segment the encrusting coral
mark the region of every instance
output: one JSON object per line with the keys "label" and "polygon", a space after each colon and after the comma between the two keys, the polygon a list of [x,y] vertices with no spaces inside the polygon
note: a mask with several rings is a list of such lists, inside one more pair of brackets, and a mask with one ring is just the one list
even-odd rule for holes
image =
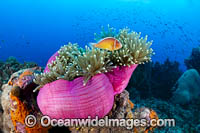
{"label": "encrusting coral", "polygon": [[70,43],[64,46],[57,52],[57,56],[48,65],[48,71],[41,74],[35,75],[35,83],[41,85],[37,88],[40,88],[46,84],[54,81],[59,79],[63,79],[71,81],[78,77],[84,77],[83,85],[86,85],[87,81],[97,74],[104,73],[112,71],[112,68],[116,68],[118,66],[130,66],[134,64],[143,64],[146,62],[151,61],[151,57],[154,53],[150,47],[153,41],[147,41],[147,36],[144,38],[140,37],[141,33],[137,33],[133,31],[132,32],[127,28],[120,30],[118,34],[115,34],[115,29],[108,26],[108,33],[104,30],[99,34],[101,35],[96,34],[97,38],[94,40],[97,40],[101,38],[113,36],[121,42],[122,48],[113,52],[96,48],[90,48],[86,46],[86,49],[79,48],[77,44]]}

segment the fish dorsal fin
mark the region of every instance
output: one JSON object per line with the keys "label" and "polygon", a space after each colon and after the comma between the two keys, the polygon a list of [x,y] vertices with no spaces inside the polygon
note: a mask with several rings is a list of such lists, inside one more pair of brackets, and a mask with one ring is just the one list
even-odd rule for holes
{"label": "fish dorsal fin", "polygon": [[101,39],[96,43],[98,43],[104,40],[109,39],[115,39],[116,41],[116,38],[112,37],[106,37]]}

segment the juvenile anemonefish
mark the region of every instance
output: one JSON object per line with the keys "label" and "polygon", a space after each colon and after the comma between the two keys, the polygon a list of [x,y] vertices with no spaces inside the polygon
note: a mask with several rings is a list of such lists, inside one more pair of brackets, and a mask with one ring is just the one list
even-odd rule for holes
{"label": "juvenile anemonefish", "polygon": [[113,37],[107,37],[102,39],[96,43],[91,43],[92,46],[98,48],[104,49],[112,51],[120,49],[122,46],[122,45],[118,40]]}

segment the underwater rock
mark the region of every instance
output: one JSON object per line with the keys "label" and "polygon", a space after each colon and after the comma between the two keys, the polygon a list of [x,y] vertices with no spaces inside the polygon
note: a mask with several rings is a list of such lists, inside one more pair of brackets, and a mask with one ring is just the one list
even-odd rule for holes
{"label": "underwater rock", "polygon": [[3,113],[4,112],[0,111],[0,132],[4,132],[2,131],[3,127]]}
{"label": "underwater rock", "polygon": [[0,132],[2,132],[3,126],[3,110],[1,105],[1,101],[2,91],[0,89]]}
{"label": "underwater rock", "polygon": [[7,84],[3,85],[2,88],[3,92],[1,98],[1,103],[3,111],[3,117],[2,115],[3,119],[2,117],[3,121],[3,128],[2,130],[6,133],[8,133],[12,131],[13,133],[14,129],[14,126],[11,119],[10,113],[11,107],[10,109],[11,105],[10,99],[9,95],[12,88],[13,87]]}
{"label": "underwater rock", "polygon": [[187,69],[193,69],[191,68],[196,69],[200,74],[200,59],[199,61],[200,57],[200,46],[196,47],[198,48],[193,48],[192,51],[191,55],[186,59],[184,60],[185,66],[186,64]]}
{"label": "underwater rock", "polygon": [[21,69],[36,67],[37,65],[36,63],[32,62],[24,62],[23,64],[19,63],[15,57],[10,57],[4,62],[0,61],[0,89],[2,85],[7,83],[7,82],[12,74],[15,72],[16,72]]}
{"label": "underwater rock", "polygon": [[183,74],[179,79],[175,85],[174,84],[173,90],[175,90],[174,94],[173,92],[173,97],[171,99],[172,102],[181,104],[185,104],[189,103],[194,100],[198,98],[200,95],[200,76],[196,69],[190,69],[183,73]]}
{"label": "underwater rock", "polygon": [[[158,116],[156,112],[153,110],[146,107],[143,107],[135,109],[133,116],[133,119],[145,119],[149,124],[152,119],[158,120]],[[134,132],[147,132],[151,131],[149,132],[155,131],[153,130],[157,127],[155,126],[150,126],[146,125],[148,126],[142,126],[136,127],[134,128]],[[155,123],[151,123],[154,124],[156,125],[156,122],[153,122]]]}
{"label": "underwater rock", "polygon": [[41,113],[40,113],[36,103],[36,97],[33,91],[37,86],[33,81],[34,77],[33,74],[36,73],[41,72],[41,68],[37,67],[33,67],[35,68],[23,69],[18,71],[13,74],[8,82],[8,84],[6,84],[2,87],[3,93],[1,99],[3,110],[3,131],[8,132],[25,132],[29,133],[40,132],[44,133],[47,132],[48,128],[42,128],[40,124],[38,124],[39,122],[33,127],[31,128],[27,126],[25,126],[25,120],[26,116],[30,114],[34,115],[39,118]]}

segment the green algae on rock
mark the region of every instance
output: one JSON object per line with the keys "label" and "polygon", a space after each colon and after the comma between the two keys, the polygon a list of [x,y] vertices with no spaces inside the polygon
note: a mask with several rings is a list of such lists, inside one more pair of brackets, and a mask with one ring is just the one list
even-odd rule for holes
{"label": "green algae on rock", "polygon": [[147,41],[147,35],[145,38],[141,37],[141,33],[137,33],[133,31],[132,32],[127,28],[121,29],[117,35],[114,29],[108,26],[108,33],[103,28],[101,33],[96,35],[97,38],[94,38],[97,40],[101,38],[113,36],[117,39],[122,43],[122,48],[113,52],[97,48],[88,48],[87,46],[83,49],[78,47],[78,44],[74,44],[70,43],[62,47],[58,52],[59,55],[56,58],[52,63],[48,64],[49,72],[45,72],[40,74],[35,74],[35,83],[40,85],[39,88],[46,84],[54,81],[60,79],[64,79],[70,81],[81,76],[85,78],[83,83],[85,86],[89,79],[97,74],[102,73],[110,72],[114,68],[118,66],[129,66],[133,64],[143,64],[147,62],[151,61],[151,57],[154,53],[151,47],[152,41]]}

